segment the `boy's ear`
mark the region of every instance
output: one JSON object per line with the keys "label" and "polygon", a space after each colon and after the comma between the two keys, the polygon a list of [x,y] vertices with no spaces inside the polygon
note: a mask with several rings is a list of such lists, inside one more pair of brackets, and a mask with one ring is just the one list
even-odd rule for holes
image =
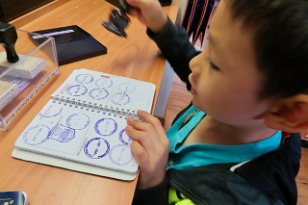
{"label": "boy's ear", "polygon": [[298,132],[303,130],[308,129],[308,95],[304,94],[299,94],[294,96],[282,99],[276,100],[271,108],[268,112],[263,115],[263,118],[267,126],[274,129],[281,130],[287,132]]}

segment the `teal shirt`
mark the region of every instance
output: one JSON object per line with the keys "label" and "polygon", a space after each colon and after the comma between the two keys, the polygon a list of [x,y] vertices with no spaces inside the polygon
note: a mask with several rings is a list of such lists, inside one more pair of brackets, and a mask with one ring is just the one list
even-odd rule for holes
{"label": "teal shirt", "polygon": [[[249,144],[233,145],[224,145],[202,144],[181,145],[192,130],[200,121],[204,117],[205,113],[192,106],[190,106],[186,112],[182,116],[178,118],[167,132],[167,135],[170,142],[169,151],[170,154],[167,169],[184,169],[194,167],[198,167],[206,165],[214,164],[235,163],[239,163],[257,158],[258,157],[275,150],[279,148],[282,137],[281,131],[278,131],[273,135],[263,140]],[[183,126],[183,121],[193,113],[194,113],[191,119]]]}

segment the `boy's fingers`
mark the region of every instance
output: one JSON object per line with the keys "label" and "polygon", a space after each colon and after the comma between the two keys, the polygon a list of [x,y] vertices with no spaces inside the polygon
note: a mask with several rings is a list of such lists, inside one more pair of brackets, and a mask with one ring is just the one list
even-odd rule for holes
{"label": "boy's fingers", "polygon": [[166,14],[164,12],[158,0],[127,0],[127,3],[131,5],[131,6],[139,9],[140,10],[139,14],[140,14],[138,18],[150,29],[154,32],[159,32],[167,22],[168,18]]}
{"label": "boy's fingers", "polygon": [[130,125],[127,126],[125,130],[126,130],[126,133],[131,139],[139,142],[149,154],[158,153],[160,149],[161,151],[162,145],[163,142],[162,142],[156,131],[149,123],[145,123],[146,125],[144,126],[150,126],[150,128],[145,130],[140,130],[136,129]]}
{"label": "boy's fingers", "polygon": [[[128,118],[127,123],[129,125],[133,127],[138,130],[142,131],[146,131],[146,130],[150,132],[151,132],[151,128],[152,129],[154,129],[153,127],[152,125],[146,122],[135,120],[131,118]],[[156,130],[153,130],[152,132],[154,131]]]}
{"label": "boy's fingers", "polygon": [[128,136],[134,140],[138,141],[142,141],[143,135],[143,131],[141,131],[134,129],[135,128],[129,125],[125,128],[125,131]]}
{"label": "boy's fingers", "polygon": [[136,141],[140,143],[147,152],[153,152],[155,148],[154,144],[151,138],[152,137],[148,137],[145,132],[137,130],[130,126],[127,126],[125,129],[126,134],[134,141]]}
{"label": "boy's fingers", "polygon": [[165,131],[159,119],[153,116],[147,112],[140,110],[139,109],[137,113],[139,117],[139,118],[144,121],[151,124],[154,128],[158,134],[160,138],[160,139],[164,144],[166,140],[166,136]]}
{"label": "boy's fingers", "polygon": [[131,149],[135,159],[138,164],[142,166],[148,162],[149,161],[148,159],[148,155],[146,151],[141,144],[137,141],[132,141],[131,145]]}
{"label": "boy's fingers", "polygon": [[155,125],[160,124],[160,121],[155,117],[149,113],[141,110],[138,110],[137,113],[138,117],[142,120],[151,124],[154,126]]}

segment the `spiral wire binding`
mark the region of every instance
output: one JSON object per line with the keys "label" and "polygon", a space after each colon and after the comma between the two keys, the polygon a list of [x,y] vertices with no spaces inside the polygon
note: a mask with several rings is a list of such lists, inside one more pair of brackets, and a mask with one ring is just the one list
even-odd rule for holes
{"label": "spiral wire binding", "polygon": [[103,106],[102,104],[93,103],[85,101],[77,100],[74,98],[66,97],[59,95],[55,95],[57,96],[52,96],[52,103],[56,103],[57,102],[62,105],[72,107],[83,109],[85,108],[87,111],[90,110],[93,112],[101,113],[102,112],[104,114],[108,114],[109,116],[114,115],[112,116],[122,118],[123,116],[126,120],[129,116],[135,119],[139,119],[138,118],[137,114],[133,111],[129,109],[125,109],[123,108],[121,109],[110,106],[108,107],[107,105]]}

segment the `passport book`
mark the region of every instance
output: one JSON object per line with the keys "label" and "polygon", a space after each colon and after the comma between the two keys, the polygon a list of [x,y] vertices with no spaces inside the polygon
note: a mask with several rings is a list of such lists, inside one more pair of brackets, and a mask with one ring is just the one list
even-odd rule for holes
{"label": "passport book", "polygon": [[[71,74],[59,88],[50,96],[50,99],[21,134],[16,141],[13,156],[18,158],[45,164],[53,165],[65,168],[125,180],[135,179],[138,170],[138,166],[130,149],[131,139],[124,130],[127,125],[127,117],[138,118],[136,111],[141,110],[151,112],[155,91],[155,85],[151,83],[111,74],[84,69],[76,69]],[[40,156],[41,160],[37,159],[32,155]],[[94,169],[97,171],[89,171],[88,168]],[[60,160],[59,164],[54,160]]]}
{"label": "passport book", "polygon": [[25,192],[19,191],[4,191],[0,192],[0,205],[26,205],[27,203],[27,196]]}

